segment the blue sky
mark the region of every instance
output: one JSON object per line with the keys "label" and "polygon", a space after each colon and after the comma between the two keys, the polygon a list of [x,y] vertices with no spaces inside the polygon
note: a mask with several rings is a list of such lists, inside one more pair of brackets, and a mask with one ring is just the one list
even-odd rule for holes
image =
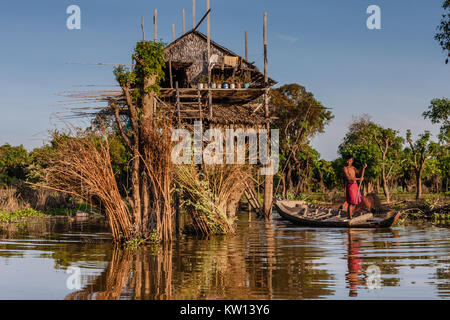
{"label": "blue sky", "polygon": [[[335,118],[325,132],[314,139],[313,144],[325,159],[330,160],[336,157],[336,150],[345,133],[353,115],[369,114],[377,123],[399,130],[403,136],[408,128],[417,133],[428,130],[437,135],[439,127],[420,117],[433,97],[450,97],[450,65],[444,65],[444,54],[433,38],[442,13],[442,0],[355,0],[351,1],[319,0],[276,1],[256,0],[212,0],[211,35],[214,40],[239,54],[244,54],[244,30],[249,32],[249,59],[262,69],[263,58],[262,25],[264,12],[268,12],[268,48],[270,76],[281,84],[297,82],[315,94],[316,98],[332,110]],[[58,0],[24,1],[18,0],[0,2],[0,39],[2,44],[0,52],[0,143],[22,144],[28,148],[40,146],[47,137],[46,131],[62,124],[55,115],[68,107],[58,102],[65,100],[57,94],[70,90],[78,90],[80,85],[114,85],[111,66],[69,65],[70,61],[116,63],[129,63],[134,44],[141,38],[140,19],[144,15],[147,38],[153,38],[152,20],[154,8],[158,8],[158,37],[169,43],[172,39],[171,24],[175,23],[178,37],[181,32],[181,10],[185,7],[188,30],[192,25],[192,0],[134,0],[129,1],[117,0]],[[81,30],[67,30],[66,25],[66,8],[73,4],[80,5],[82,17]],[[368,30],[366,26],[367,7],[373,4],[380,6],[382,30]],[[205,12],[206,0],[197,0],[197,22]],[[205,31],[205,23],[199,30]]]}

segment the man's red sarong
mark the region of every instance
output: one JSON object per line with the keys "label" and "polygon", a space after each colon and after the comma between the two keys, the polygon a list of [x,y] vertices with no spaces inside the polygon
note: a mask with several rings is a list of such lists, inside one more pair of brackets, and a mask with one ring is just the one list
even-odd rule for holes
{"label": "man's red sarong", "polygon": [[358,191],[358,186],[357,182],[353,182],[355,183],[347,183],[346,188],[346,200],[348,204],[355,205],[361,202],[361,196],[359,192]]}

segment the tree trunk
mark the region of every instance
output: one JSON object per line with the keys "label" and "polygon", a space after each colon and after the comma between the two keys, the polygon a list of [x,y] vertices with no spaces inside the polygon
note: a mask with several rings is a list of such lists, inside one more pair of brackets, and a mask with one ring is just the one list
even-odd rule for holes
{"label": "tree trunk", "polygon": [[419,200],[422,194],[422,185],[421,180],[422,170],[416,172],[416,199]]}
{"label": "tree trunk", "polygon": [[383,190],[386,200],[387,203],[390,203],[390,195],[386,179],[385,161],[385,154],[383,154],[382,165],[382,184]]}

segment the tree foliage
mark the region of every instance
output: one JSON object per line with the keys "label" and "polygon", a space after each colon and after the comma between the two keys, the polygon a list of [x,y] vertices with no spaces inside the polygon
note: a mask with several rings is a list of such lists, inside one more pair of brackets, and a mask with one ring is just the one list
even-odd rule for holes
{"label": "tree foliage", "polygon": [[447,53],[447,57],[445,61],[447,65],[449,60],[450,54],[450,0],[444,0],[442,7],[443,7],[444,11],[442,15],[442,19],[438,27],[437,28],[438,32],[435,36],[435,40],[438,41],[439,45],[442,47],[443,51]]}

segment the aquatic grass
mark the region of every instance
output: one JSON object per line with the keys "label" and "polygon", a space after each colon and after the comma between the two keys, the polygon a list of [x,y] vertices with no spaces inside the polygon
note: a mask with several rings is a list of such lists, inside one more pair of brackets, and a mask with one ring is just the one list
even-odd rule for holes
{"label": "aquatic grass", "polygon": [[27,208],[23,209],[19,209],[14,211],[10,213],[4,211],[0,211],[0,222],[15,222],[23,220],[30,218],[41,217],[45,216],[45,214],[39,211],[35,210],[31,208]]}

